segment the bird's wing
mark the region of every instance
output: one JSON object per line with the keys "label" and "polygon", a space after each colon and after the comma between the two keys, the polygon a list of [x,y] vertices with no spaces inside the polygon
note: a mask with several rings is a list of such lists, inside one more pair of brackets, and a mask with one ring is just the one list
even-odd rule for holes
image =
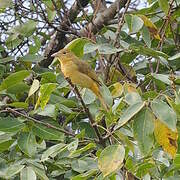
{"label": "bird's wing", "polygon": [[92,69],[90,65],[86,62],[78,59],[77,58],[74,62],[77,64],[78,68],[78,70],[82,73],[86,74],[87,75],[97,83],[100,85],[101,85],[101,83],[98,78],[94,70],[95,69]]}

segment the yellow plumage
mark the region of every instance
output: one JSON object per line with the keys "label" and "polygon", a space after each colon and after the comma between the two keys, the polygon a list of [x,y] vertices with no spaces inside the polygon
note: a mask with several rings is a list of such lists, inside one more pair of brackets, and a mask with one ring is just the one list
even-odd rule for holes
{"label": "yellow plumage", "polygon": [[106,110],[108,109],[106,104],[104,100],[100,91],[100,82],[94,70],[90,67],[88,63],[81,60],[72,52],[67,49],[63,49],[52,55],[53,57],[57,57],[60,62],[61,66],[61,71],[63,72],[64,76],[70,78],[73,84],[76,84],[84,88],[87,88],[91,90],[99,99],[101,103]]}

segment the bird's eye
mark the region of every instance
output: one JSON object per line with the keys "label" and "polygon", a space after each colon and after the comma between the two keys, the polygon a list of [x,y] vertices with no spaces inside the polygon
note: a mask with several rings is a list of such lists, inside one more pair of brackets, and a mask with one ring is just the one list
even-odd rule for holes
{"label": "bird's eye", "polygon": [[65,55],[66,53],[64,50],[63,54]]}

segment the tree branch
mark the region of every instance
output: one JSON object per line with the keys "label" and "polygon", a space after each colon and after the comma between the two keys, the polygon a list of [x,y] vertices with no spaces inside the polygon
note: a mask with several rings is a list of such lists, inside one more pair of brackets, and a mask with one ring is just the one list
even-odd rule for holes
{"label": "tree branch", "polygon": [[99,140],[99,143],[104,146],[105,146],[103,138],[102,138],[97,125],[92,116],[89,110],[86,106],[80,94],[78,89],[77,88],[71,81],[69,78],[65,78],[68,82],[75,94],[76,94],[82,105],[84,110],[88,117],[91,125],[95,131],[96,134]]}
{"label": "tree branch", "polygon": [[[35,122],[33,123],[37,123],[43,125],[47,127],[58,131],[70,136],[74,137],[77,135],[75,134],[70,132],[64,129],[62,129],[48,123],[41,121],[38,120],[34,118],[20,112],[14,109],[12,109],[8,107],[9,108],[5,108],[7,109],[1,111],[1,113],[5,112],[9,112],[13,114],[21,116],[25,118],[27,119],[25,120],[29,120]],[[98,142],[98,141],[97,139],[93,139],[86,137],[84,137],[85,140],[89,140],[92,141],[92,140],[96,142]]]}
{"label": "tree branch", "polygon": [[51,55],[61,49],[65,46],[67,41],[66,36],[66,35],[65,31],[69,31],[68,30],[71,25],[75,20],[77,16],[80,12],[82,7],[84,8],[89,2],[89,0],[76,0],[72,6],[67,14],[67,18],[64,18],[60,24],[61,25],[57,28],[62,30],[61,32],[57,31],[54,37],[53,37],[49,43],[47,48],[46,48],[44,56],[47,58],[45,59],[38,64],[43,67],[48,67],[51,63],[53,59],[53,57],[51,57]]}
{"label": "tree branch", "polygon": [[106,25],[107,25],[109,20],[112,20],[117,13],[117,8],[119,4],[119,9],[123,8],[125,5],[127,1],[128,0],[116,0],[110,7],[106,9],[102,12],[98,14],[98,16],[94,19],[92,23],[88,24],[88,26],[80,31],[80,35],[83,36],[85,36],[87,34],[87,30],[89,30],[89,31],[94,33],[95,34],[100,30]]}
{"label": "tree branch", "polygon": [[61,132],[67,135],[69,135],[73,137],[75,137],[75,134],[72,133],[63,129],[59,128],[48,123],[46,123],[42,121],[40,121],[34,118],[20,112],[16,110],[9,108],[4,109],[8,112],[10,112],[10,113],[18,115],[30,120],[34,122],[45,126]]}
{"label": "tree branch", "polygon": [[[162,47],[164,42],[166,30],[168,26],[171,16],[172,11],[171,11],[173,7],[174,0],[171,0],[168,11],[168,14],[167,14],[160,30],[161,35],[161,39],[157,47],[157,51],[158,50],[162,51]],[[155,73],[158,73],[159,69],[160,61],[158,58],[157,63],[157,64],[156,68]]]}

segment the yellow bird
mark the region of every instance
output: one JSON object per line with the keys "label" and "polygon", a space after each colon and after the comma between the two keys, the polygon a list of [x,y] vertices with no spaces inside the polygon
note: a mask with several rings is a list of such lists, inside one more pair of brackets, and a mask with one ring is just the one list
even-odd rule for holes
{"label": "yellow bird", "polygon": [[108,107],[104,100],[100,91],[100,86],[101,84],[94,70],[90,67],[88,63],[79,59],[74,53],[67,49],[63,49],[53,54],[52,57],[57,57],[60,62],[61,66],[61,71],[63,72],[64,76],[70,78],[73,84],[76,84],[84,88],[87,88],[91,90],[99,99],[101,103],[106,110],[108,110]]}

